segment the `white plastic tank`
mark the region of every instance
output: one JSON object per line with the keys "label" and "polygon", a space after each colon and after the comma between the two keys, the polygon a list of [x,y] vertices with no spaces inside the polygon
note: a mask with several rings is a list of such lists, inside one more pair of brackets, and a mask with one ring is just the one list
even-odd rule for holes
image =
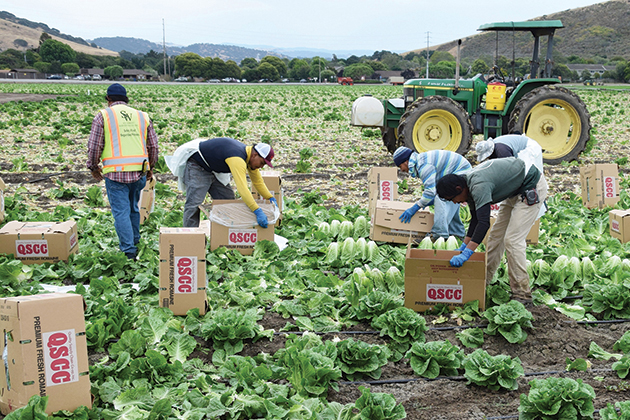
{"label": "white plastic tank", "polygon": [[351,125],[355,126],[374,127],[383,127],[385,110],[380,100],[375,98],[370,95],[366,95],[357,99],[353,102],[351,114]]}

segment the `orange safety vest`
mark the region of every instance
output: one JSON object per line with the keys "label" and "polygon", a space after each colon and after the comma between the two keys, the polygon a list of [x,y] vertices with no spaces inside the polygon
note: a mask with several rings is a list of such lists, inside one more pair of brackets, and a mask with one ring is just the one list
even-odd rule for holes
{"label": "orange safety vest", "polygon": [[119,104],[100,111],[104,118],[104,130],[105,144],[101,157],[103,164],[103,173],[118,172],[145,171],[149,169],[148,154],[146,144],[149,118],[147,114],[125,105]]}

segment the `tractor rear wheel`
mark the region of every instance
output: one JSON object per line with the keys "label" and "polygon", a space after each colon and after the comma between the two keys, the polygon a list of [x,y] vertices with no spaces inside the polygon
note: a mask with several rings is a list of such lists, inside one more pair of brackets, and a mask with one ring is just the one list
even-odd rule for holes
{"label": "tractor rear wheel", "polygon": [[398,147],[402,145],[402,142],[398,138],[398,128],[386,127],[380,129],[381,130],[383,143],[389,153],[393,154]]}
{"label": "tractor rear wheel", "polygon": [[472,126],[467,112],[460,104],[449,98],[435,95],[419,99],[410,106],[401,118],[398,130],[399,140],[406,146],[418,152],[425,152],[431,150],[449,150],[464,155],[469,150],[472,139]]}
{"label": "tractor rear wheel", "polygon": [[557,85],[546,85],[537,88],[525,95],[517,103],[511,115],[508,127],[510,132],[517,130],[538,142],[542,146],[544,163],[549,164],[558,164],[564,161],[571,161],[577,158],[584,149],[590,137],[590,116],[584,103],[576,94],[565,88]]}

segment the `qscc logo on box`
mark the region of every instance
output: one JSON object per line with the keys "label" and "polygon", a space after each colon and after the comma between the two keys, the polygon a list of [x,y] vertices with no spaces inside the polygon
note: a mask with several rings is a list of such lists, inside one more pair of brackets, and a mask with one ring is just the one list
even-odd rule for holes
{"label": "qscc logo on box", "polygon": [[77,243],[77,238],[75,233],[72,233],[71,237],[70,235],[70,249],[74,248],[74,247]]}
{"label": "qscc logo on box", "polygon": [[431,284],[427,284],[427,301],[430,302],[453,303],[463,303],[463,286],[459,285],[447,285]]}
{"label": "qscc logo on box", "polygon": [[228,245],[249,245],[254,246],[257,240],[257,229],[229,229]]}
{"label": "qscc logo on box", "polygon": [[48,257],[48,244],[47,240],[16,240],[16,257]]}
{"label": "qscc logo on box", "polygon": [[44,357],[47,386],[52,386],[67,383],[79,381],[77,354],[75,335],[75,329],[61,331],[46,333],[42,334],[44,342]]}
{"label": "qscc logo on box", "polygon": [[175,279],[175,288],[174,293],[179,294],[191,294],[197,293],[197,257],[175,257],[176,272]]}
{"label": "qscc logo on box", "polygon": [[390,180],[383,180],[380,184],[380,199],[386,201],[392,201],[394,200],[393,195],[394,182]]}
{"label": "qscc logo on box", "polygon": [[620,225],[618,220],[612,220],[611,225],[611,229],[616,232],[620,232]]}
{"label": "qscc logo on box", "polygon": [[604,193],[605,198],[614,198],[616,195],[616,190],[615,177],[607,176],[604,179],[605,192]]}

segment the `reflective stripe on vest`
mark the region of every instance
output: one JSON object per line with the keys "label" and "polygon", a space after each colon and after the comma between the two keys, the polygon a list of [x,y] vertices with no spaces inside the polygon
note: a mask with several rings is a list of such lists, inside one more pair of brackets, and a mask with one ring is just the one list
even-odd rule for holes
{"label": "reflective stripe on vest", "polygon": [[[148,155],[146,147],[147,124],[147,120],[144,113],[131,108],[125,105],[116,105],[114,110],[111,106],[101,111],[104,118],[104,124],[105,144],[102,155],[103,167],[103,173],[116,172],[143,171],[149,168],[144,166],[148,164]],[[124,133],[125,143],[122,142],[121,132]],[[137,122],[133,122],[133,116],[137,116]]]}

